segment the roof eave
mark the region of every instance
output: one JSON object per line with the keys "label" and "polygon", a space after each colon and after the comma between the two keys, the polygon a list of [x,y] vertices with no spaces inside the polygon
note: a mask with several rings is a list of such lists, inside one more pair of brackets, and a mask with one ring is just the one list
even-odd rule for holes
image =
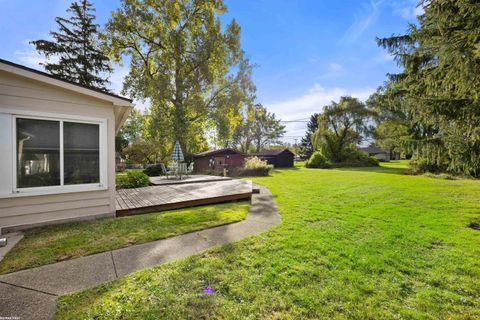
{"label": "roof eave", "polygon": [[94,90],[75,84],[63,80],[57,79],[43,72],[19,65],[0,59],[0,71],[3,71],[27,78],[42,82],[65,89],[102,100],[111,102],[114,106],[127,107],[129,111],[134,106],[131,99],[120,97]]}

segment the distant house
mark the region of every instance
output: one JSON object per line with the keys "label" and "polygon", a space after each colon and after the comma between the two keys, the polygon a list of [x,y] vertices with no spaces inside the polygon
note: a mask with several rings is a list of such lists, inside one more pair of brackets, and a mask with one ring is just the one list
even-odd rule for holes
{"label": "distant house", "polygon": [[22,228],[54,223],[116,215],[115,189],[115,136],[133,107],[131,100],[123,97],[79,85],[24,66],[0,59],[0,222],[1,232]]}
{"label": "distant house", "polygon": [[194,168],[195,172],[203,172],[212,171],[218,173],[223,172],[224,168],[228,170],[233,170],[237,168],[243,168],[246,156],[245,154],[239,151],[235,150],[231,148],[226,148],[224,149],[220,149],[207,151],[200,153],[194,155]]}
{"label": "distant house", "polygon": [[256,154],[257,157],[268,162],[270,164],[277,168],[294,167],[294,157],[295,157],[294,153],[287,149],[277,149],[275,150],[266,150]]}
{"label": "distant house", "polygon": [[376,158],[380,161],[384,161],[387,162],[391,160],[398,160],[400,159],[400,155],[399,153],[392,150],[384,149],[379,147],[373,146],[374,147],[369,147],[359,148],[360,150],[365,152],[369,154],[371,156]]}

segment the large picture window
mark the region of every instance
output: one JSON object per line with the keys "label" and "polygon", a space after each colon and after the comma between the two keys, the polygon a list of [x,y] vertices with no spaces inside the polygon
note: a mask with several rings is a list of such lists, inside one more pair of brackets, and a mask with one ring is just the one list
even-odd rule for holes
{"label": "large picture window", "polygon": [[69,185],[88,184],[100,183],[100,145],[99,140],[100,128],[99,124],[73,122],[71,121],[22,118],[16,118],[17,170],[17,188],[26,188]]}
{"label": "large picture window", "polygon": [[19,188],[60,185],[60,123],[55,121],[16,118],[17,144],[17,187]]}

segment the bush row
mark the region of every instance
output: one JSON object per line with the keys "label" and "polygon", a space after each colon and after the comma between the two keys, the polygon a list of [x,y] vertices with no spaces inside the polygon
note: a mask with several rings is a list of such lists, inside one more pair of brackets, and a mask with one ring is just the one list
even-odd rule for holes
{"label": "bush row", "polygon": [[356,150],[352,150],[349,154],[343,161],[337,162],[332,161],[328,159],[319,151],[314,152],[310,158],[306,163],[306,168],[331,168],[354,167],[360,167],[379,166],[379,160],[375,158],[370,156],[366,153],[361,151]]}

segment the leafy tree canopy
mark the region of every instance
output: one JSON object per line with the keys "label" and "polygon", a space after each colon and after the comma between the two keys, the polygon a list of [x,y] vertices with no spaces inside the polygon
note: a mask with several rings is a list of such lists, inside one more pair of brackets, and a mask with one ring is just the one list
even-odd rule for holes
{"label": "leafy tree canopy", "polygon": [[281,143],[280,138],[285,134],[285,127],[276,117],[274,113],[270,113],[265,107],[260,104],[248,106],[242,122],[238,125],[233,135],[232,143],[234,147],[237,147],[244,152],[259,152],[268,146]]}
{"label": "leafy tree canopy", "polygon": [[233,133],[232,129],[239,123],[241,110],[245,105],[246,100],[251,99],[255,88],[251,80],[251,66],[245,56],[240,44],[240,27],[234,20],[223,29],[219,16],[226,12],[226,7],[222,0],[123,0],[121,8],[115,11],[107,25],[105,35],[111,57],[120,62],[127,55],[130,60],[130,71],[124,84],[124,91],[139,99],[147,99],[151,102],[150,117],[146,124],[150,137],[160,144],[172,145],[175,140],[179,140],[184,150],[189,154],[205,149],[207,144],[204,132],[211,128],[218,131],[224,140],[228,140]]}
{"label": "leafy tree canopy", "polygon": [[341,97],[338,103],[334,102],[324,108],[322,113],[318,115],[318,128],[312,136],[312,143],[315,149],[320,151],[325,158],[332,162],[343,162],[349,159],[352,153],[356,151],[356,146],[362,142],[364,138],[368,135],[371,129],[367,122],[373,114],[366,107],[364,103],[353,97]]}

